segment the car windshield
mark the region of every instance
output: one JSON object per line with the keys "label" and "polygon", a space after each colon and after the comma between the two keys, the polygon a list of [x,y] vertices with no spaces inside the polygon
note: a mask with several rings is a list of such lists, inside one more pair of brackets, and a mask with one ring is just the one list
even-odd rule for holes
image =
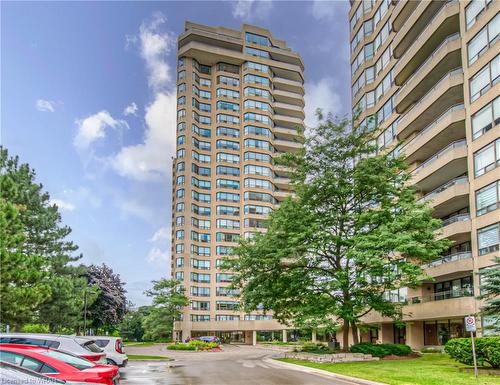
{"label": "car windshield", "polygon": [[43,354],[53,358],[64,362],[80,370],[88,369],[95,366],[94,363],[86,359],[73,355],[59,351],[53,350],[48,350],[42,353]]}

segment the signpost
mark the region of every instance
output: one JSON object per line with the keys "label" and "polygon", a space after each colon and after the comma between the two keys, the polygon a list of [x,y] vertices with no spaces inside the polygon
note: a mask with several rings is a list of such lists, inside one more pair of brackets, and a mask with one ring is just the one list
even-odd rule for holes
{"label": "signpost", "polygon": [[475,317],[473,316],[469,316],[465,317],[465,325],[466,331],[470,332],[471,336],[472,350],[473,356],[474,370],[474,374],[476,378],[478,376],[478,372],[477,365],[475,348],[474,337],[473,333],[476,331],[476,324]]}

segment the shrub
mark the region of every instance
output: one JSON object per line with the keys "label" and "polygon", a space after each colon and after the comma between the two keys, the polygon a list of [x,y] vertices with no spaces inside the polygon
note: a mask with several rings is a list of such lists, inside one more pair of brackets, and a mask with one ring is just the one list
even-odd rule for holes
{"label": "shrub", "polygon": [[304,343],[302,347],[296,348],[295,347],[295,351],[299,351],[318,354],[329,354],[334,353],[337,351],[331,349],[327,346],[321,343],[317,343],[307,342],[309,343]]}
{"label": "shrub", "polygon": [[170,345],[166,348],[169,350],[209,350],[215,348],[219,346],[217,343],[213,342],[206,342],[198,340],[191,340],[187,343],[179,343],[174,345]]}
{"label": "shrub", "polygon": [[425,347],[421,349],[420,348],[420,352],[425,353],[443,353],[443,349],[439,347]]}
{"label": "shrub", "polygon": [[183,343],[178,343],[180,344],[170,345],[166,348],[169,350],[196,350],[196,346],[190,346],[189,344]]}
{"label": "shrub", "polygon": [[[487,363],[494,368],[500,368],[500,336],[493,336],[491,337],[479,337],[475,339],[477,361],[478,365],[483,366]],[[445,347],[445,352],[449,354],[454,359],[461,363],[468,365],[473,365],[472,345],[470,338],[455,338],[448,341]]]}
{"label": "shrub", "polygon": [[22,326],[21,331],[25,333],[49,333],[49,328],[47,325],[39,324],[26,324]]}
{"label": "shrub", "polygon": [[350,351],[356,353],[370,354],[375,357],[379,357],[381,358],[389,355],[406,356],[411,353],[411,349],[408,345],[398,344],[380,344],[364,343],[361,343],[351,346]]}

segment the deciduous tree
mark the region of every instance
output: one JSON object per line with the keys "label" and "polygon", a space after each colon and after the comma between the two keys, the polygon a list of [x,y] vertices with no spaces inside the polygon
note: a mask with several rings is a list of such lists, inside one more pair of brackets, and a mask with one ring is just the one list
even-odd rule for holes
{"label": "deciduous tree", "polygon": [[419,263],[437,258],[449,245],[448,240],[436,240],[435,230],[441,223],[432,217],[432,208],[416,201],[415,191],[410,185],[410,176],[403,158],[382,153],[376,154],[375,135],[364,127],[328,116],[324,118],[319,114],[320,125],[312,130],[303,151],[285,154],[277,163],[291,169],[295,196],[284,201],[271,215],[266,234],[256,234],[252,240],[243,241],[226,263],[226,267],[239,273],[235,283],[241,290],[243,304],[246,311],[262,308],[273,313],[278,320],[295,326],[327,323],[331,320],[343,322],[343,347],[347,349],[349,328],[353,333],[354,343],[358,340],[357,327],[368,312],[376,312],[397,320],[401,318],[402,304],[390,300],[388,293],[395,289],[418,286],[424,276]]}

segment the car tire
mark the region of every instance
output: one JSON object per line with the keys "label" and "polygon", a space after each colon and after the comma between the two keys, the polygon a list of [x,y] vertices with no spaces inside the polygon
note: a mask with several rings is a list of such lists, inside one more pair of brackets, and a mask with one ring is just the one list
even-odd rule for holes
{"label": "car tire", "polygon": [[108,365],[110,365],[119,366],[111,359],[107,358],[106,360]]}

